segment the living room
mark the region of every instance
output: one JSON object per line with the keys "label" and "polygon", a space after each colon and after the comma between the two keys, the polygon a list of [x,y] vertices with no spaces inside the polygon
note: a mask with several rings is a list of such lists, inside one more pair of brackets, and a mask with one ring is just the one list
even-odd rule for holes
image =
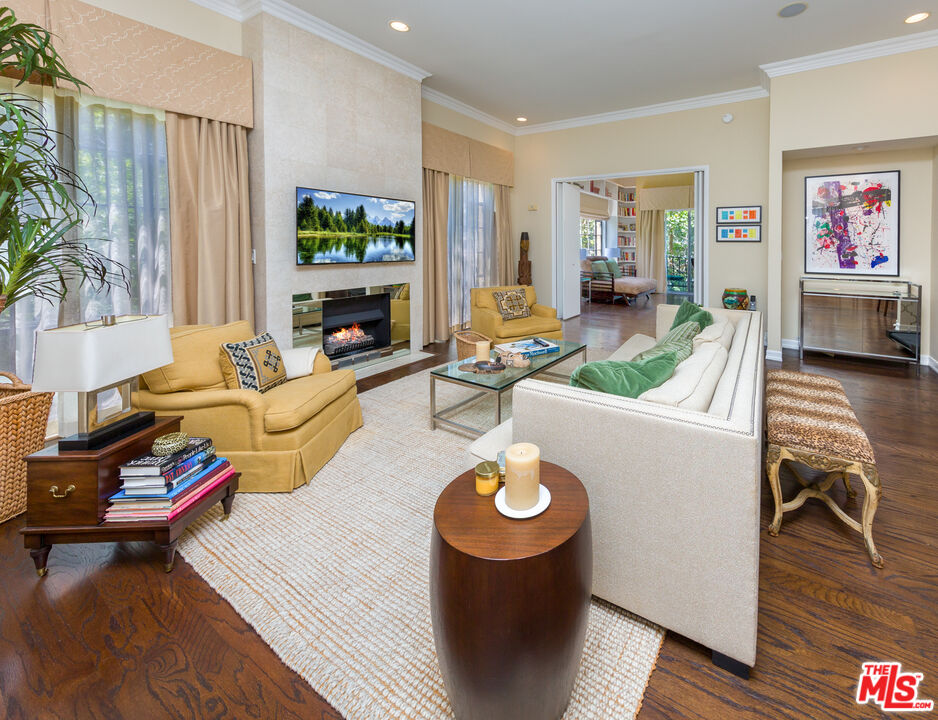
{"label": "living room", "polygon": [[[938,395],[938,293],[938,145],[936,17],[912,2],[837,7],[729,2],[715,15],[694,3],[636,11],[605,0],[576,19],[555,3],[531,17],[524,7],[341,4],[296,0],[15,0],[1,23],[5,157],[33,160],[6,165],[0,241],[0,541],[3,545],[0,690],[10,717],[701,717],[880,717],[884,710],[925,709],[937,693],[935,561],[934,400]],[[587,215],[641,219],[641,191],[667,189],[667,175],[682,178],[657,214],[690,209],[682,290],[638,239],[634,272],[655,282],[636,296],[616,289],[629,264],[630,231],[594,249],[627,248],[603,270],[561,244],[563,184],[610,201]],[[605,35],[629,26],[627,43],[610,43],[601,64],[629,70],[593,77],[577,29]],[[637,62],[675,31],[673,58],[638,72]],[[876,691],[885,665],[911,684],[906,696]],[[46,189],[24,197],[24,177]],[[614,197],[588,185],[608,181]]]}

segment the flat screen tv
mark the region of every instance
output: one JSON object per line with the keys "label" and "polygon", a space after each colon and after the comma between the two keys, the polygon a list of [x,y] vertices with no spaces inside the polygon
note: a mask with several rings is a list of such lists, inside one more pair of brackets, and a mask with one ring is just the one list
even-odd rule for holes
{"label": "flat screen tv", "polygon": [[296,188],[297,265],[351,263],[410,262],[415,261],[415,203],[411,201],[305,188]]}

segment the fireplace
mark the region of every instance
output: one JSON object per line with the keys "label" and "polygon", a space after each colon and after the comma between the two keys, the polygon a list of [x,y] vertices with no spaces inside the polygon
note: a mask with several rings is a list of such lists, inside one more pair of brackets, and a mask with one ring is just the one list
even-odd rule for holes
{"label": "fireplace", "polygon": [[390,350],[391,341],[390,297],[387,292],[367,295],[338,298],[332,298],[322,303],[322,350],[330,360],[349,359],[362,355],[377,355]]}

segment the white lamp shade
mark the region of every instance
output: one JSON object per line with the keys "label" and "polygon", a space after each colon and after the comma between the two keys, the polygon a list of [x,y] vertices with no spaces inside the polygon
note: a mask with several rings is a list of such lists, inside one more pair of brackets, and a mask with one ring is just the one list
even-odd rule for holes
{"label": "white lamp shade", "polygon": [[39,332],[37,338],[32,390],[42,392],[89,392],[125,381],[142,373],[171,363],[173,359],[169,333],[168,316],[119,316],[115,325],[105,326],[97,322],[85,323]]}

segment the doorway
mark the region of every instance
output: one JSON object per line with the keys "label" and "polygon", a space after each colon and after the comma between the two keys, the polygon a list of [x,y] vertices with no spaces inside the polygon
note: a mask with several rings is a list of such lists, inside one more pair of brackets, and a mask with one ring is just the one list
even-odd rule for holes
{"label": "doorway", "polygon": [[[590,271],[586,267],[589,257],[600,256],[616,261],[622,274],[653,280],[659,299],[678,303],[685,298],[701,303],[707,298],[707,219],[709,203],[709,167],[693,167],[552,179],[552,299],[561,320],[578,316],[585,300],[583,278]],[[626,297],[607,293],[602,299],[625,306]],[[582,210],[588,205],[592,206],[587,213]],[[584,215],[593,222],[583,222]]]}

